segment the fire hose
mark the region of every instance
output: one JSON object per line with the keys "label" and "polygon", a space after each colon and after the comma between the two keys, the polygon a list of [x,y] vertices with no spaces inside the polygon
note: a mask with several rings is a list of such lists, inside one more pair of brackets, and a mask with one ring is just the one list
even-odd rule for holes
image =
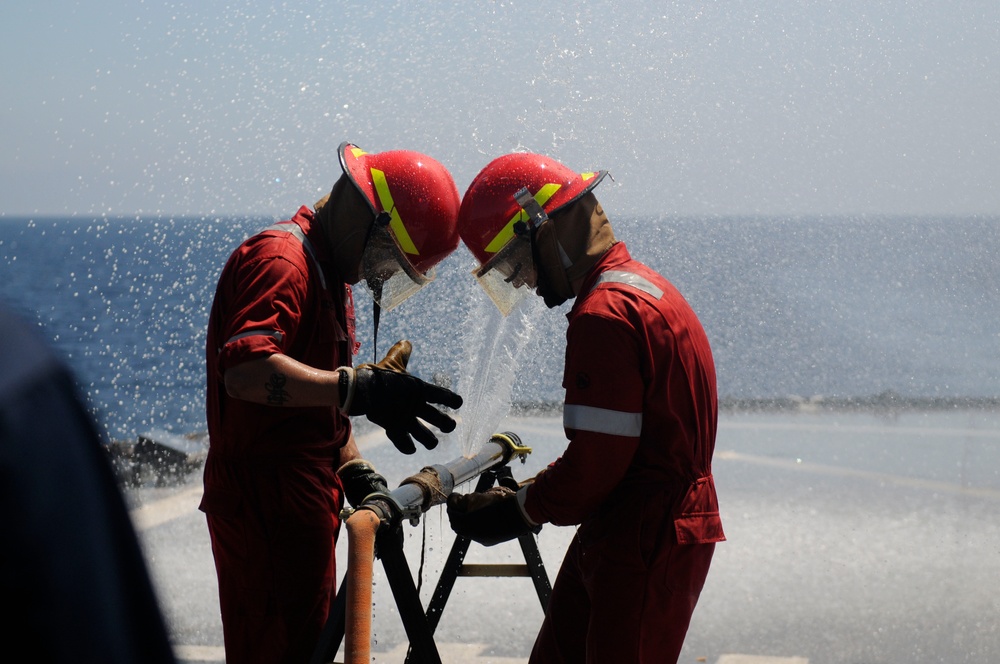
{"label": "fire hose", "polygon": [[523,445],[516,434],[505,432],[494,434],[478,453],[470,457],[460,457],[446,464],[429,466],[403,481],[398,488],[388,493],[380,492],[369,495],[357,509],[344,511],[348,536],[348,562],[346,590],[345,645],[345,664],[366,664],[370,662],[372,579],[376,532],[381,528],[397,528],[404,519],[415,525],[422,514],[434,506],[444,503],[455,488],[493,468],[506,464],[516,456],[523,462],[532,449]]}

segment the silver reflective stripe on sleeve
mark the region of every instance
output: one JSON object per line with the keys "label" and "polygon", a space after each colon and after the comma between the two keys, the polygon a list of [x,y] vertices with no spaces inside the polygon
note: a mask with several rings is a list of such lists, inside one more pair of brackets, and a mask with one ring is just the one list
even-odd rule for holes
{"label": "silver reflective stripe on sleeve", "polygon": [[620,436],[635,437],[640,436],[642,425],[642,412],[632,413],[587,406],[566,404],[564,408],[563,424],[565,428]]}
{"label": "silver reflective stripe on sleeve", "polygon": [[275,224],[263,230],[265,231],[281,231],[289,233],[301,242],[304,249],[314,264],[319,275],[322,289],[326,290],[327,287],[324,273],[311,244],[301,229],[295,222],[290,223]]}
{"label": "silver reflective stripe on sleeve", "polygon": [[602,283],[620,283],[630,286],[647,293],[657,299],[662,297],[663,291],[646,279],[634,273],[622,271],[609,270],[600,275],[594,285],[595,288]]}
{"label": "silver reflective stripe on sleeve", "polygon": [[270,337],[280,343],[283,339],[283,333],[279,331],[273,330],[260,329],[258,330],[249,330],[234,336],[227,340],[224,345],[225,345],[244,338],[254,336],[265,336]]}
{"label": "silver reflective stripe on sleeve", "polygon": [[531,526],[535,526],[539,525],[532,520],[526,511],[525,506],[526,495],[528,487],[524,486],[519,489],[515,494],[518,507],[522,518]]}

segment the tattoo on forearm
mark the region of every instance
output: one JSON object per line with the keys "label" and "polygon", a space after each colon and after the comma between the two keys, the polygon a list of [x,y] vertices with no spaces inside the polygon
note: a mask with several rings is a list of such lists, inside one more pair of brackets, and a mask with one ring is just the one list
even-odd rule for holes
{"label": "tattoo on forearm", "polygon": [[265,385],[265,389],[268,393],[267,404],[277,406],[284,405],[290,396],[285,389],[287,378],[283,373],[274,373]]}

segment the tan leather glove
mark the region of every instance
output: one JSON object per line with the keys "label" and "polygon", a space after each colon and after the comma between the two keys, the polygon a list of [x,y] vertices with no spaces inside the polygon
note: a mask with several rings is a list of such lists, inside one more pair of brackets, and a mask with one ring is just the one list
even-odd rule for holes
{"label": "tan leather glove", "polygon": [[412,345],[410,341],[406,340],[399,340],[389,350],[383,359],[376,364],[366,363],[358,365],[357,369],[364,368],[379,368],[397,372],[398,373],[407,373],[406,369],[412,350]]}

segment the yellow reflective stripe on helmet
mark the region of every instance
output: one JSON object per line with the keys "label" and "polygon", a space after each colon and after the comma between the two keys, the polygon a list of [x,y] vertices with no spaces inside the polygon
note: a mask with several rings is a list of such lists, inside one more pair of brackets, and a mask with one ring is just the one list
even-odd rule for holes
{"label": "yellow reflective stripe on helmet", "polygon": [[376,192],[382,208],[390,214],[391,220],[390,224],[400,248],[406,253],[418,255],[419,253],[414,243],[410,237],[394,204],[384,172],[374,168],[370,169]]}
{"label": "yellow reflective stripe on helmet", "polygon": [[[501,249],[514,235],[514,225],[519,221],[527,221],[528,217],[522,208],[514,215],[488,245],[484,249],[486,252],[495,253]],[[561,188],[561,185],[556,183],[551,183],[543,185],[533,197],[538,204],[542,206]]]}
{"label": "yellow reflective stripe on helmet", "polygon": [[355,146],[351,146],[351,152],[354,158],[359,158],[362,156],[368,154],[363,150]]}

